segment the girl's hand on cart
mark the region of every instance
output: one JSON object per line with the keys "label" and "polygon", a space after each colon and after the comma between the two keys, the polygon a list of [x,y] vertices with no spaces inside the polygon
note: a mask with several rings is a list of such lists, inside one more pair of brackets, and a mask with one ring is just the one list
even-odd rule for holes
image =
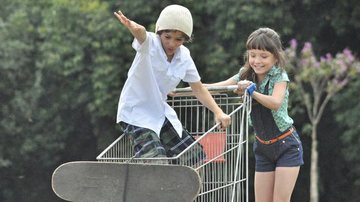
{"label": "girl's hand on cart", "polygon": [[228,115],[224,113],[223,113],[219,115],[217,115],[215,121],[216,119],[216,123],[219,123],[219,129],[226,129],[231,123],[231,117]]}
{"label": "girl's hand on cart", "polygon": [[237,83],[238,87],[238,88],[234,90],[234,94],[235,93],[239,95],[243,95],[245,92],[248,86],[251,85],[252,82],[248,80],[242,80]]}

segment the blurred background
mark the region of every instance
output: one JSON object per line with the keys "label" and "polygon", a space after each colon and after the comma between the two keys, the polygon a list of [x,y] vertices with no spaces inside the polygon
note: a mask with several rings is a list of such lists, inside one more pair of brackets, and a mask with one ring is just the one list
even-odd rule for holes
{"label": "blurred background", "polygon": [[[0,179],[0,202],[52,202],[60,201],[51,190],[51,175],[55,168],[64,162],[83,160],[92,160],[116,138],[121,134],[115,122],[118,99],[135,53],[131,46],[132,36],[114,17],[113,12],[121,9],[126,16],[143,25],[150,31],[154,30],[156,20],[161,10],[166,6],[174,3],[184,5],[192,12],[194,24],[194,41],[186,45],[190,50],[204,83],[223,80],[237,73],[243,62],[246,39],[251,32],[260,27],[271,27],[281,35],[284,48],[291,47],[290,41],[296,38],[299,52],[306,42],[312,43],[313,56],[320,58],[327,54],[335,55],[346,49],[352,51],[352,55],[358,60],[360,39],[360,1],[356,0],[206,0],[182,0],[178,1],[154,0],[126,0],[120,1],[100,0],[0,0]],[[334,95],[325,108],[317,128],[317,135],[319,202],[360,201],[360,127],[358,123],[360,114],[359,94],[360,80],[358,76],[354,76],[351,81]],[[308,117],[301,93],[292,93],[291,98],[291,115],[295,120],[295,125],[301,133],[304,149],[305,164],[302,168],[292,198],[293,202],[310,201],[311,123]],[[252,198],[252,187],[253,169],[250,170],[250,198]],[[254,162],[251,151],[250,157],[251,169]]]}

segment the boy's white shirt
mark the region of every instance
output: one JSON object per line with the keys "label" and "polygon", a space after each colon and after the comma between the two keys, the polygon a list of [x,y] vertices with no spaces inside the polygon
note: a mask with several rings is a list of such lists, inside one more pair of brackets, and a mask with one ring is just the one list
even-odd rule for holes
{"label": "boy's white shirt", "polygon": [[140,127],[151,129],[159,135],[166,116],[181,138],[182,134],[182,125],[178,118],[176,112],[166,103],[168,93],[175,89],[181,80],[185,82],[196,82],[200,81],[200,77],[189,51],[184,45],[180,46],[176,51],[171,63],[167,62],[167,57],[163,49],[159,36],[154,33],[148,32],[145,40],[141,45],[135,38],[132,45],[137,52],[134,60],[128,72],[128,78],[123,87],[118,104],[117,119],[117,123],[121,121]]}

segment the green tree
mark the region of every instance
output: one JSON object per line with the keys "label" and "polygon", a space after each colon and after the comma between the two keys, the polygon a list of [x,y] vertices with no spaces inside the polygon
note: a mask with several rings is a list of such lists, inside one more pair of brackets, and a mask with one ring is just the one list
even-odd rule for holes
{"label": "green tree", "polygon": [[[0,169],[1,173],[0,190],[0,200],[5,202],[20,201],[52,201],[57,200],[51,191],[50,180],[52,171],[62,162],[73,160],[94,160],[97,153],[98,142],[97,137],[101,135],[102,139],[110,138],[111,134],[115,134],[113,126],[113,114],[102,107],[98,107],[109,104],[113,109],[116,104],[116,100],[109,101],[108,91],[118,94],[118,88],[113,85],[120,85],[121,81],[113,78],[121,72],[126,72],[125,68],[120,68],[131,56],[123,46],[124,58],[115,58],[110,57],[112,53],[121,55],[119,39],[131,41],[130,38],[120,37],[115,23],[111,23],[112,13],[108,13],[108,5],[96,0],[90,1],[71,1],[67,0],[49,1],[28,1],[12,1],[1,14],[1,24],[0,37],[2,41],[1,46],[0,69],[1,105],[0,110],[1,120],[0,125],[1,137]],[[97,120],[106,115],[109,121],[104,125],[98,124]]]}
{"label": "green tree", "polygon": [[333,109],[336,112],[335,115],[337,122],[341,126],[340,140],[343,146],[340,150],[344,159],[346,163],[342,168],[342,177],[346,180],[343,184],[349,186],[348,192],[343,195],[349,196],[352,201],[360,201],[360,193],[356,190],[359,190],[360,186],[360,159],[359,155],[360,151],[360,135],[359,137],[360,129],[360,125],[357,123],[360,119],[360,106],[358,97],[358,93],[360,86],[360,80],[358,76],[357,78],[353,80],[351,86],[345,88],[342,92],[338,94],[337,98],[334,100]]}
{"label": "green tree", "polygon": [[[194,41],[189,46],[200,73],[203,77],[203,81],[207,82],[212,81],[217,81],[228,77],[237,73],[240,67],[243,63],[243,57],[245,49],[245,43],[247,38],[250,33],[259,27],[271,27],[285,35],[292,33],[291,27],[294,25],[295,21],[291,16],[290,9],[292,4],[282,0],[276,1],[271,1],[261,0],[257,1],[231,0],[224,1],[220,0],[206,1],[184,1],[193,13],[194,21]],[[271,11],[271,18],[269,18],[269,11]],[[280,8],[279,4],[283,5]],[[282,16],[289,16],[285,18]]]}
{"label": "green tree", "polygon": [[330,54],[320,58],[320,60],[317,59],[312,49],[312,43],[306,42],[299,57],[297,53],[297,44],[296,40],[292,40],[291,45],[286,51],[288,57],[292,63],[291,70],[294,75],[296,85],[292,86],[303,96],[303,103],[306,109],[307,114],[310,121],[310,126],[312,144],[311,149],[310,189],[310,201],[315,202],[319,201],[319,188],[318,153],[318,127],[324,111],[331,98],[332,98],[347,85],[349,81],[357,75],[360,71],[360,62],[356,59],[349,49],[344,49],[343,53],[339,53],[334,57]]}

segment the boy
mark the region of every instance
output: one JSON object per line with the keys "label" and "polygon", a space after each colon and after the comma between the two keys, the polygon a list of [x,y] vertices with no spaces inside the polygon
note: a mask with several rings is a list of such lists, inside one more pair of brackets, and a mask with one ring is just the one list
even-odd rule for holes
{"label": "boy", "polygon": [[[128,78],[123,87],[119,101],[117,117],[117,123],[119,123],[124,133],[131,139],[134,149],[135,157],[139,158],[166,157],[176,156],[187,147],[194,142],[193,138],[182,126],[175,112],[167,103],[167,95],[178,85],[181,80],[188,82],[198,100],[214,113],[216,121],[222,128],[226,128],[230,123],[230,116],[224,113],[215,102],[209,92],[201,83],[199,74],[189,51],[183,44],[191,39],[193,24],[191,13],[187,8],[179,5],[170,5],[163,9],[156,23],[155,33],[149,32],[142,26],[130,20],[120,11],[113,13],[123,25],[128,28],[131,33],[135,38],[132,45],[137,52],[136,56],[128,73]],[[200,148],[200,153],[194,155],[203,155],[200,145],[194,145]]]}

